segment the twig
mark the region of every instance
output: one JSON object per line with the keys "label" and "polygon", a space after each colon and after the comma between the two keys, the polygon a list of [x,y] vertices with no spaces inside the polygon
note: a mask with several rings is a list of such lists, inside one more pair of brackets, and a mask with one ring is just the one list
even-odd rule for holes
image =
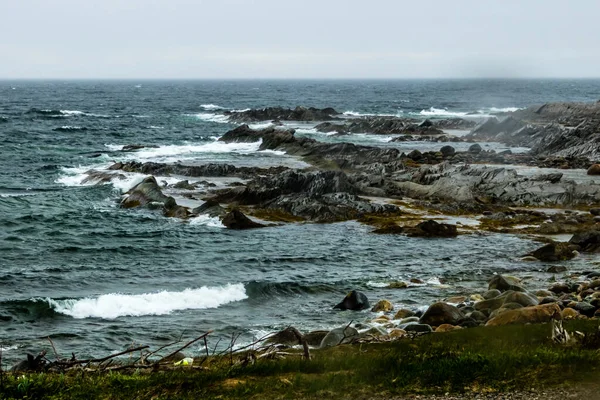
{"label": "twig", "polygon": [[345,340],[347,336],[346,335],[346,331],[350,326],[353,322],[353,320],[352,319],[344,329],[343,332],[343,336],[338,345],[342,344],[344,340]]}
{"label": "twig", "polygon": [[66,362],[59,362],[56,364],[65,365],[89,364],[94,363],[101,363],[110,359],[116,357],[134,352],[148,348],[150,346],[142,346],[135,348],[126,350],[106,357],[95,359],[78,360],[74,360]]}
{"label": "twig", "polygon": [[221,340],[221,338],[219,338],[213,349],[212,355],[214,356],[215,352],[216,352],[216,349]]}
{"label": "twig", "polygon": [[58,354],[54,344],[51,338],[48,335],[47,339],[50,343],[52,347],[56,360],[56,361],[60,361],[61,359]]}
{"label": "twig", "polygon": [[160,359],[160,360],[156,362],[159,363],[162,361],[175,355],[175,354],[188,347],[192,344],[204,338],[214,331],[210,330],[209,331],[187,343],[183,346],[176,350],[170,354]]}
{"label": "twig", "polygon": [[208,338],[204,337],[204,343],[206,355],[207,358],[209,356],[209,352],[208,348],[207,339]]}
{"label": "twig", "polygon": [[[139,359],[142,363],[143,364],[146,362],[149,357],[157,353],[165,348],[180,342],[181,340],[180,338],[179,340],[169,343],[163,346],[162,346],[156,350],[147,354]],[[137,359],[136,362],[138,361]]]}

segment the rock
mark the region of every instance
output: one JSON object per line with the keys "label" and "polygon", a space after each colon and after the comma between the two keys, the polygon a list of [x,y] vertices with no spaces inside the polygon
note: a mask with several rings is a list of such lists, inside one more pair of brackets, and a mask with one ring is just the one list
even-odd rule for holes
{"label": "rock", "polygon": [[538,297],[552,297],[553,295],[553,293],[552,292],[548,290],[543,290],[543,289],[535,292],[535,295]]}
{"label": "rock", "polygon": [[145,148],[157,148],[160,146],[152,145],[147,145],[133,144],[129,144],[131,145],[126,145],[122,147],[121,151],[125,152],[129,152]]}
{"label": "rock", "polygon": [[[499,290],[495,288],[487,291],[482,295],[483,299],[488,300],[495,298],[501,295],[502,292]],[[491,281],[490,284],[491,286]]]}
{"label": "rock", "polygon": [[596,310],[596,307],[587,302],[578,302],[573,308],[581,314],[586,316],[589,317],[593,317]]}
{"label": "rock", "polygon": [[472,311],[474,312],[470,313],[470,318],[475,320],[476,321],[483,321],[487,320],[487,316],[481,312],[479,311]]}
{"label": "rock", "polygon": [[577,233],[570,239],[568,243],[572,245],[578,246],[580,250],[586,252],[590,252],[597,251],[600,247],[600,231],[596,230],[586,231]]}
{"label": "rock", "polygon": [[416,284],[424,284],[426,283],[422,280],[417,278],[411,278],[410,281],[411,283]]}
{"label": "rock", "polygon": [[455,237],[458,235],[457,231],[457,227],[454,225],[439,223],[433,220],[428,220],[418,224],[417,226],[408,230],[408,236],[419,237]]}
{"label": "rock", "polygon": [[526,291],[519,285],[519,281],[515,278],[501,275],[495,275],[488,283],[488,290],[496,289],[502,292],[510,290],[517,291]]}
{"label": "rock", "polygon": [[440,151],[445,158],[448,157],[453,156],[456,152],[455,148],[449,145],[447,145],[440,148]]}
{"label": "rock", "polygon": [[478,294],[474,294],[470,296],[470,300],[474,302],[481,301],[485,300],[485,299],[482,295]]}
{"label": "rock", "polygon": [[347,294],[343,301],[336,305],[333,309],[348,310],[361,310],[368,309],[370,306],[369,301],[366,295],[359,291],[354,290]]}
{"label": "rock", "polygon": [[437,333],[449,332],[451,331],[458,330],[462,329],[462,327],[449,324],[443,324],[439,326],[435,329],[436,334]]}
{"label": "rock", "polygon": [[371,321],[373,323],[382,324],[386,324],[390,322],[390,320],[387,316],[383,315],[382,315],[377,318]]}
{"label": "rock", "polygon": [[556,303],[558,300],[556,298],[549,296],[545,297],[543,297],[539,302],[539,304],[545,304]]}
{"label": "rock", "polygon": [[577,319],[580,315],[580,313],[574,309],[569,307],[567,307],[562,310],[561,315],[563,320]]}
{"label": "rock", "polygon": [[541,261],[562,261],[571,259],[575,256],[572,249],[568,243],[558,243],[554,242],[545,245],[531,253],[531,255]]}
{"label": "rock", "polygon": [[590,209],[590,214],[594,216],[600,216],[600,208],[592,208],[594,209]]}
{"label": "rock", "polygon": [[171,363],[175,363],[187,358],[187,355],[184,353],[180,351],[173,354],[173,355],[162,360],[161,361],[169,362]]}
{"label": "rock", "polygon": [[255,222],[250,219],[246,216],[240,211],[235,209],[223,216],[222,222],[225,227],[236,230],[241,230],[266,227],[265,225]]}
{"label": "rock", "polygon": [[524,307],[535,306],[539,304],[538,298],[525,292],[513,292],[506,296],[505,301],[503,305],[505,308],[507,303],[516,303]]}
{"label": "rock", "polygon": [[408,286],[407,282],[397,281],[396,282],[392,282],[389,284],[388,284],[387,288],[397,289],[401,289],[409,287]]}
{"label": "rock", "polygon": [[397,311],[393,318],[395,320],[403,319],[409,317],[413,316],[416,314],[412,311],[407,309],[401,309]]}
{"label": "rock", "polygon": [[559,273],[567,271],[567,268],[564,266],[550,266],[546,271],[546,272],[551,273]]}
{"label": "rock", "polygon": [[387,312],[392,311],[394,307],[390,301],[384,299],[377,302],[373,308],[370,310],[373,312]]}
{"label": "rock", "polygon": [[269,107],[262,109],[255,109],[243,111],[228,111],[223,114],[228,115],[231,122],[249,122],[270,121],[274,120],[281,121],[323,121],[334,120],[339,113],[332,108],[319,109],[311,107],[303,107],[299,106],[294,109],[285,109],[281,107]]}
{"label": "rock", "polygon": [[195,190],[196,187],[192,184],[190,184],[188,180],[182,180],[184,181],[180,181],[173,185],[173,188],[179,189],[190,190]]}
{"label": "rock", "polygon": [[172,209],[174,200],[172,197],[164,195],[161,188],[154,177],[151,176],[146,178],[140,183],[132,188],[126,193],[126,197],[121,201],[120,206],[123,208],[131,208],[149,206],[156,204],[163,206],[168,202],[169,202]]}
{"label": "rock", "polygon": [[445,300],[447,303],[458,304],[465,302],[467,300],[466,296],[453,296],[455,297],[450,297],[445,299]]}
{"label": "rock", "polygon": [[405,330],[401,329],[394,329],[389,332],[389,337],[394,339],[399,338],[405,337],[407,334],[407,332]]}
{"label": "rock", "polygon": [[298,345],[299,341],[294,333],[293,329],[288,327],[288,328],[278,332],[268,338],[264,343],[271,344],[280,344],[290,346]]}
{"label": "rock", "polygon": [[507,311],[489,320],[486,324],[486,326],[495,326],[513,324],[536,323],[543,323],[548,322],[557,315],[560,316],[561,310],[557,304],[547,304],[545,305],[541,305],[530,307],[528,307]]}
{"label": "rock", "polygon": [[557,294],[565,293],[569,293],[570,291],[569,285],[568,285],[565,283],[556,283],[548,290],[551,292]]}
{"label": "rock", "polygon": [[471,153],[477,154],[481,153],[482,149],[481,145],[475,143],[468,148],[468,152]]}
{"label": "rock", "polygon": [[315,347],[319,347],[323,339],[329,332],[330,331],[323,330],[319,330],[317,331],[313,331],[308,333],[304,335],[304,339],[307,343],[310,346]]}
{"label": "rock", "polygon": [[587,171],[587,175],[600,175],[600,164],[594,164],[590,166]]}
{"label": "rock", "polygon": [[207,215],[211,217],[218,217],[222,219],[225,215],[227,213],[225,209],[216,201],[209,199],[199,206],[193,209],[191,213],[198,215]]}
{"label": "rock", "polygon": [[449,304],[442,302],[437,302],[430,306],[420,319],[419,323],[435,326],[446,324],[457,325],[465,316],[458,308]]}
{"label": "rock", "polygon": [[433,328],[429,325],[425,324],[413,323],[407,325],[403,328],[406,332],[410,332],[425,333],[433,332]]}
{"label": "rock", "polygon": [[427,119],[422,122],[422,123],[417,126],[421,127],[430,127],[434,125],[429,119]]}
{"label": "rock", "polygon": [[351,341],[359,336],[359,332],[355,328],[351,327],[339,327],[341,328],[336,328],[328,332],[326,336],[322,340],[319,347],[324,348],[336,346],[340,344],[346,344],[351,342]]}

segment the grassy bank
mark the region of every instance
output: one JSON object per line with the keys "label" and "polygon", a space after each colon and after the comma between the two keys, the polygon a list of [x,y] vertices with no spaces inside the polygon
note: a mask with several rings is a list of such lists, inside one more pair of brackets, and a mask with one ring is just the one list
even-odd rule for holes
{"label": "grassy bank", "polygon": [[[182,369],[163,372],[138,371],[131,373],[99,373],[78,371],[65,374],[38,373],[3,377],[2,398],[82,398],[105,398],[110,399],[149,398],[257,398],[350,398],[355,399],[420,393],[504,392],[534,388],[569,387],[596,382],[600,366],[600,352],[597,342],[564,347],[550,342],[550,325],[538,325],[477,328],[424,336],[414,340],[402,340],[391,343],[344,346],[313,352],[311,362],[298,357],[288,357],[283,360],[259,360],[251,365],[236,364],[236,355],[232,366],[230,357],[208,359],[203,365],[203,370]],[[598,320],[574,321],[566,325],[567,329],[591,333],[598,330]]]}

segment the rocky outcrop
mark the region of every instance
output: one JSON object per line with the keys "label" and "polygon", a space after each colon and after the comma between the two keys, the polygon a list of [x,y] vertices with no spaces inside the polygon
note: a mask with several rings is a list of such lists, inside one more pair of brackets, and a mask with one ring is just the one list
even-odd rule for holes
{"label": "rocky outcrop", "polygon": [[144,207],[153,204],[157,204],[164,205],[171,197],[164,195],[154,176],[151,176],[144,179],[143,181],[132,188],[125,194],[125,198],[121,202],[121,208],[127,208]]}
{"label": "rocky outcrop", "polygon": [[349,119],[344,123],[323,123],[316,126],[315,129],[320,132],[366,133],[383,135],[400,134],[429,135],[442,135],[444,132],[429,121],[418,123],[416,120],[412,119],[384,116],[369,116]]}
{"label": "rocky outcrop", "polygon": [[445,224],[443,223],[439,223],[433,220],[428,220],[420,223],[415,226],[415,227],[407,229],[406,233],[408,236],[417,237],[426,237],[430,238],[441,237],[441,238],[448,237],[456,237],[458,234],[456,225]]}
{"label": "rocky outcrop", "polygon": [[534,251],[527,255],[530,255],[541,261],[562,261],[572,259],[575,255],[573,249],[568,243],[552,242],[554,243],[549,243]]}
{"label": "rocky outcrop", "polygon": [[299,106],[293,109],[288,109],[280,107],[269,107],[261,109],[256,109],[241,111],[229,111],[225,112],[231,122],[253,122],[274,120],[281,121],[327,121],[337,119],[335,116],[340,114],[335,109],[331,108],[320,109],[312,107],[303,107]]}
{"label": "rocky outcrop", "polygon": [[144,163],[132,161],[125,163],[118,162],[109,167],[109,170],[121,170],[125,172],[132,172],[150,175],[161,176],[166,176],[177,175],[191,177],[235,177],[246,178],[253,177],[257,175],[269,175],[281,172],[287,170],[287,167],[256,168],[257,167],[239,167],[229,164],[222,164],[212,163],[201,165],[186,165],[178,163],[172,164],[149,162]]}
{"label": "rocky outcrop", "polygon": [[222,224],[226,227],[230,229],[239,230],[251,229],[265,227],[265,225],[258,223],[253,221],[245,215],[240,211],[235,209],[225,215],[222,220]]}

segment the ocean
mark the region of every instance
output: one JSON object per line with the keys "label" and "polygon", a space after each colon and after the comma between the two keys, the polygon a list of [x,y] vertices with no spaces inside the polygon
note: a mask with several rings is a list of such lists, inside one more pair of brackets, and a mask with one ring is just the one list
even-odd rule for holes
{"label": "ocean", "polygon": [[[147,209],[126,210],[118,208],[122,194],[145,176],[129,173],[124,180],[97,185],[83,181],[87,169],[103,169],[117,161],[144,161],[197,163],[217,162],[245,166],[306,166],[302,161],[281,152],[258,151],[258,143],[223,144],[215,139],[236,126],[228,122],[222,111],[277,106],[332,107],[348,116],[391,115],[424,119],[460,117],[477,119],[531,105],[557,101],[599,101],[600,80],[452,80],[362,81],[0,81],[0,343],[5,361],[18,360],[26,353],[49,349],[49,336],[64,355],[74,352],[79,357],[108,355],[136,343],[156,348],[184,336],[191,338],[212,329],[211,343],[239,334],[239,345],[292,324],[303,331],[334,328],[351,322],[372,319],[373,313],[331,310],[350,289],[364,291],[373,302],[384,297],[399,306],[417,309],[447,296],[481,292],[494,272],[515,275],[540,286],[552,278],[543,263],[520,263],[519,256],[537,247],[529,237],[478,232],[447,241],[371,234],[372,228],[355,222],[328,224],[286,224],[257,230],[235,231],[224,229],[218,220],[203,216],[184,222]],[[340,138],[317,133],[310,124],[290,123],[298,133],[326,141],[351,141],[362,144],[427,150],[442,146],[425,142],[389,142],[389,138],[365,133]],[[414,278],[424,282],[405,290],[386,289],[389,282]],[[570,261],[570,269],[585,268],[593,255]],[[132,152],[120,151],[129,144],[157,145]],[[156,177],[172,184],[183,177]],[[504,149],[503,144],[481,143],[489,148]],[[268,126],[267,121],[252,126]]]}

